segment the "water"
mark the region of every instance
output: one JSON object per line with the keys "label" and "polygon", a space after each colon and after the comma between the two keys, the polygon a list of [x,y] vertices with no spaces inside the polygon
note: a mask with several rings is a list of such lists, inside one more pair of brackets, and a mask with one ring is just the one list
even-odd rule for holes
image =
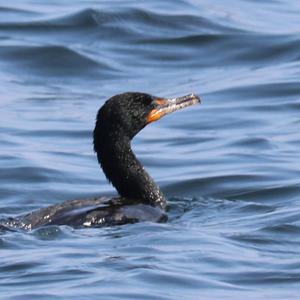
{"label": "water", "polygon": [[135,139],[133,145],[138,156],[169,198],[169,221],[164,224],[143,223],[100,229],[74,229],[64,226],[43,228],[30,232],[0,232],[0,299],[173,299],[298,299],[300,287],[300,117],[300,1],[196,0],[138,1],[55,1],[19,0],[0,2],[0,217],[14,216],[69,199],[114,194],[114,190],[107,182],[99,169],[92,147],[91,137],[96,111],[108,97],[123,91],[142,91],[161,96],[177,96],[195,92],[202,96],[203,104],[171,115],[143,130]]}

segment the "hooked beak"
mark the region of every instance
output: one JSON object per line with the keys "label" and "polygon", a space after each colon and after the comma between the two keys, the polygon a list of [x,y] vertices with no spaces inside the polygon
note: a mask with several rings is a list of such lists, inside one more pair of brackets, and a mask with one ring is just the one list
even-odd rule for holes
{"label": "hooked beak", "polygon": [[154,99],[154,103],[156,104],[156,108],[152,109],[147,118],[147,123],[149,124],[150,123],[158,120],[164,116],[168,114],[183,108],[196,104],[201,103],[201,100],[199,96],[195,94],[192,94],[188,95],[171,99],[158,98]]}

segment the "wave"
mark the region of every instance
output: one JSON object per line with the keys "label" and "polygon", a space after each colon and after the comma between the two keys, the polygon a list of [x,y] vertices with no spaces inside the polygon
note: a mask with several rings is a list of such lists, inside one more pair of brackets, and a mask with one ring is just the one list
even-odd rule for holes
{"label": "wave", "polygon": [[10,60],[10,63],[15,65],[18,69],[22,67],[22,69],[33,69],[37,72],[42,73],[66,76],[69,75],[75,75],[79,74],[81,75],[95,73],[110,75],[108,74],[114,71],[114,69],[106,63],[103,63],[89,57],[84,54],[77,51],[66,46],[58,45],[44,45],[40,46],[4,46],[0,47],[0,56]]}
{"label": "wave", "polygon": [[215,32],[244,32],[242,30],[216,23],[205,17],[197,15],[173,13],[161,13],[139,8],[120,8],[117,10],[112,11],[106,10],[100,10],[88,8],[75,12],[56,17],[41,18],[40,20],[35,20],[19,22],[0,22],[0,29],[4,30],[31,29],[54,29],[58,27],[62,28],[95,27],[103,26],[105,24],[119,24],[121,28],[125,28],[131,24],[140,24],[140,26],[151,26],[154,28],[159,28],[158,32],[165,29],[191,30],[196,28],[202,32],[206,31]]}

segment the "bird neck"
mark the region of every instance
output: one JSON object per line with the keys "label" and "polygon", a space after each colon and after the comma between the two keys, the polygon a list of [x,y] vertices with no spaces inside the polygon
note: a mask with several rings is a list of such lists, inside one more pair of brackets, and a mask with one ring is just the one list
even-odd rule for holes
{"label": "bird neck", "polygon": [[94,145],[98,160],[106,176],[116,189],[121,196],[131,200],[135,200],[139,202],[157,206],[164,209],[166,205],[166,200],[163,194],[150,175],[146,172],[144,168],[133,152],[131,146],[131,139],[121,132],[110,134],[105,129],[103,133],[99,130],[95,130],[94,137]]}

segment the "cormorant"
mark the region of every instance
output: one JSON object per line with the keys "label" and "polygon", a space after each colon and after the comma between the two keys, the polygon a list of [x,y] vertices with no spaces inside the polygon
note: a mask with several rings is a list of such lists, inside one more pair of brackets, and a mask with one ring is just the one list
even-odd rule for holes
{"label": "cormorant", "polygon": [[136,134],[149,124],[172,112],[200,102],[200,98],[194,94],[172,99],[157,97],[148,94],[135,92],[129,92],[110,97],[98,111],[93,137],[94,141],[94,148],[99,162],[107,178],[117,190],[120,196],[113,198],[101,197],[90,199],[73,200],[43,208],[36,211],[0,222],[4,227],[15,228],[32,229],[49,225],[68,225],[74,227],[96,227],[146,221],[162,222],[168,218],[165,213],[166,199],[162,192],[144,168],[131,149],[131,141]]}

